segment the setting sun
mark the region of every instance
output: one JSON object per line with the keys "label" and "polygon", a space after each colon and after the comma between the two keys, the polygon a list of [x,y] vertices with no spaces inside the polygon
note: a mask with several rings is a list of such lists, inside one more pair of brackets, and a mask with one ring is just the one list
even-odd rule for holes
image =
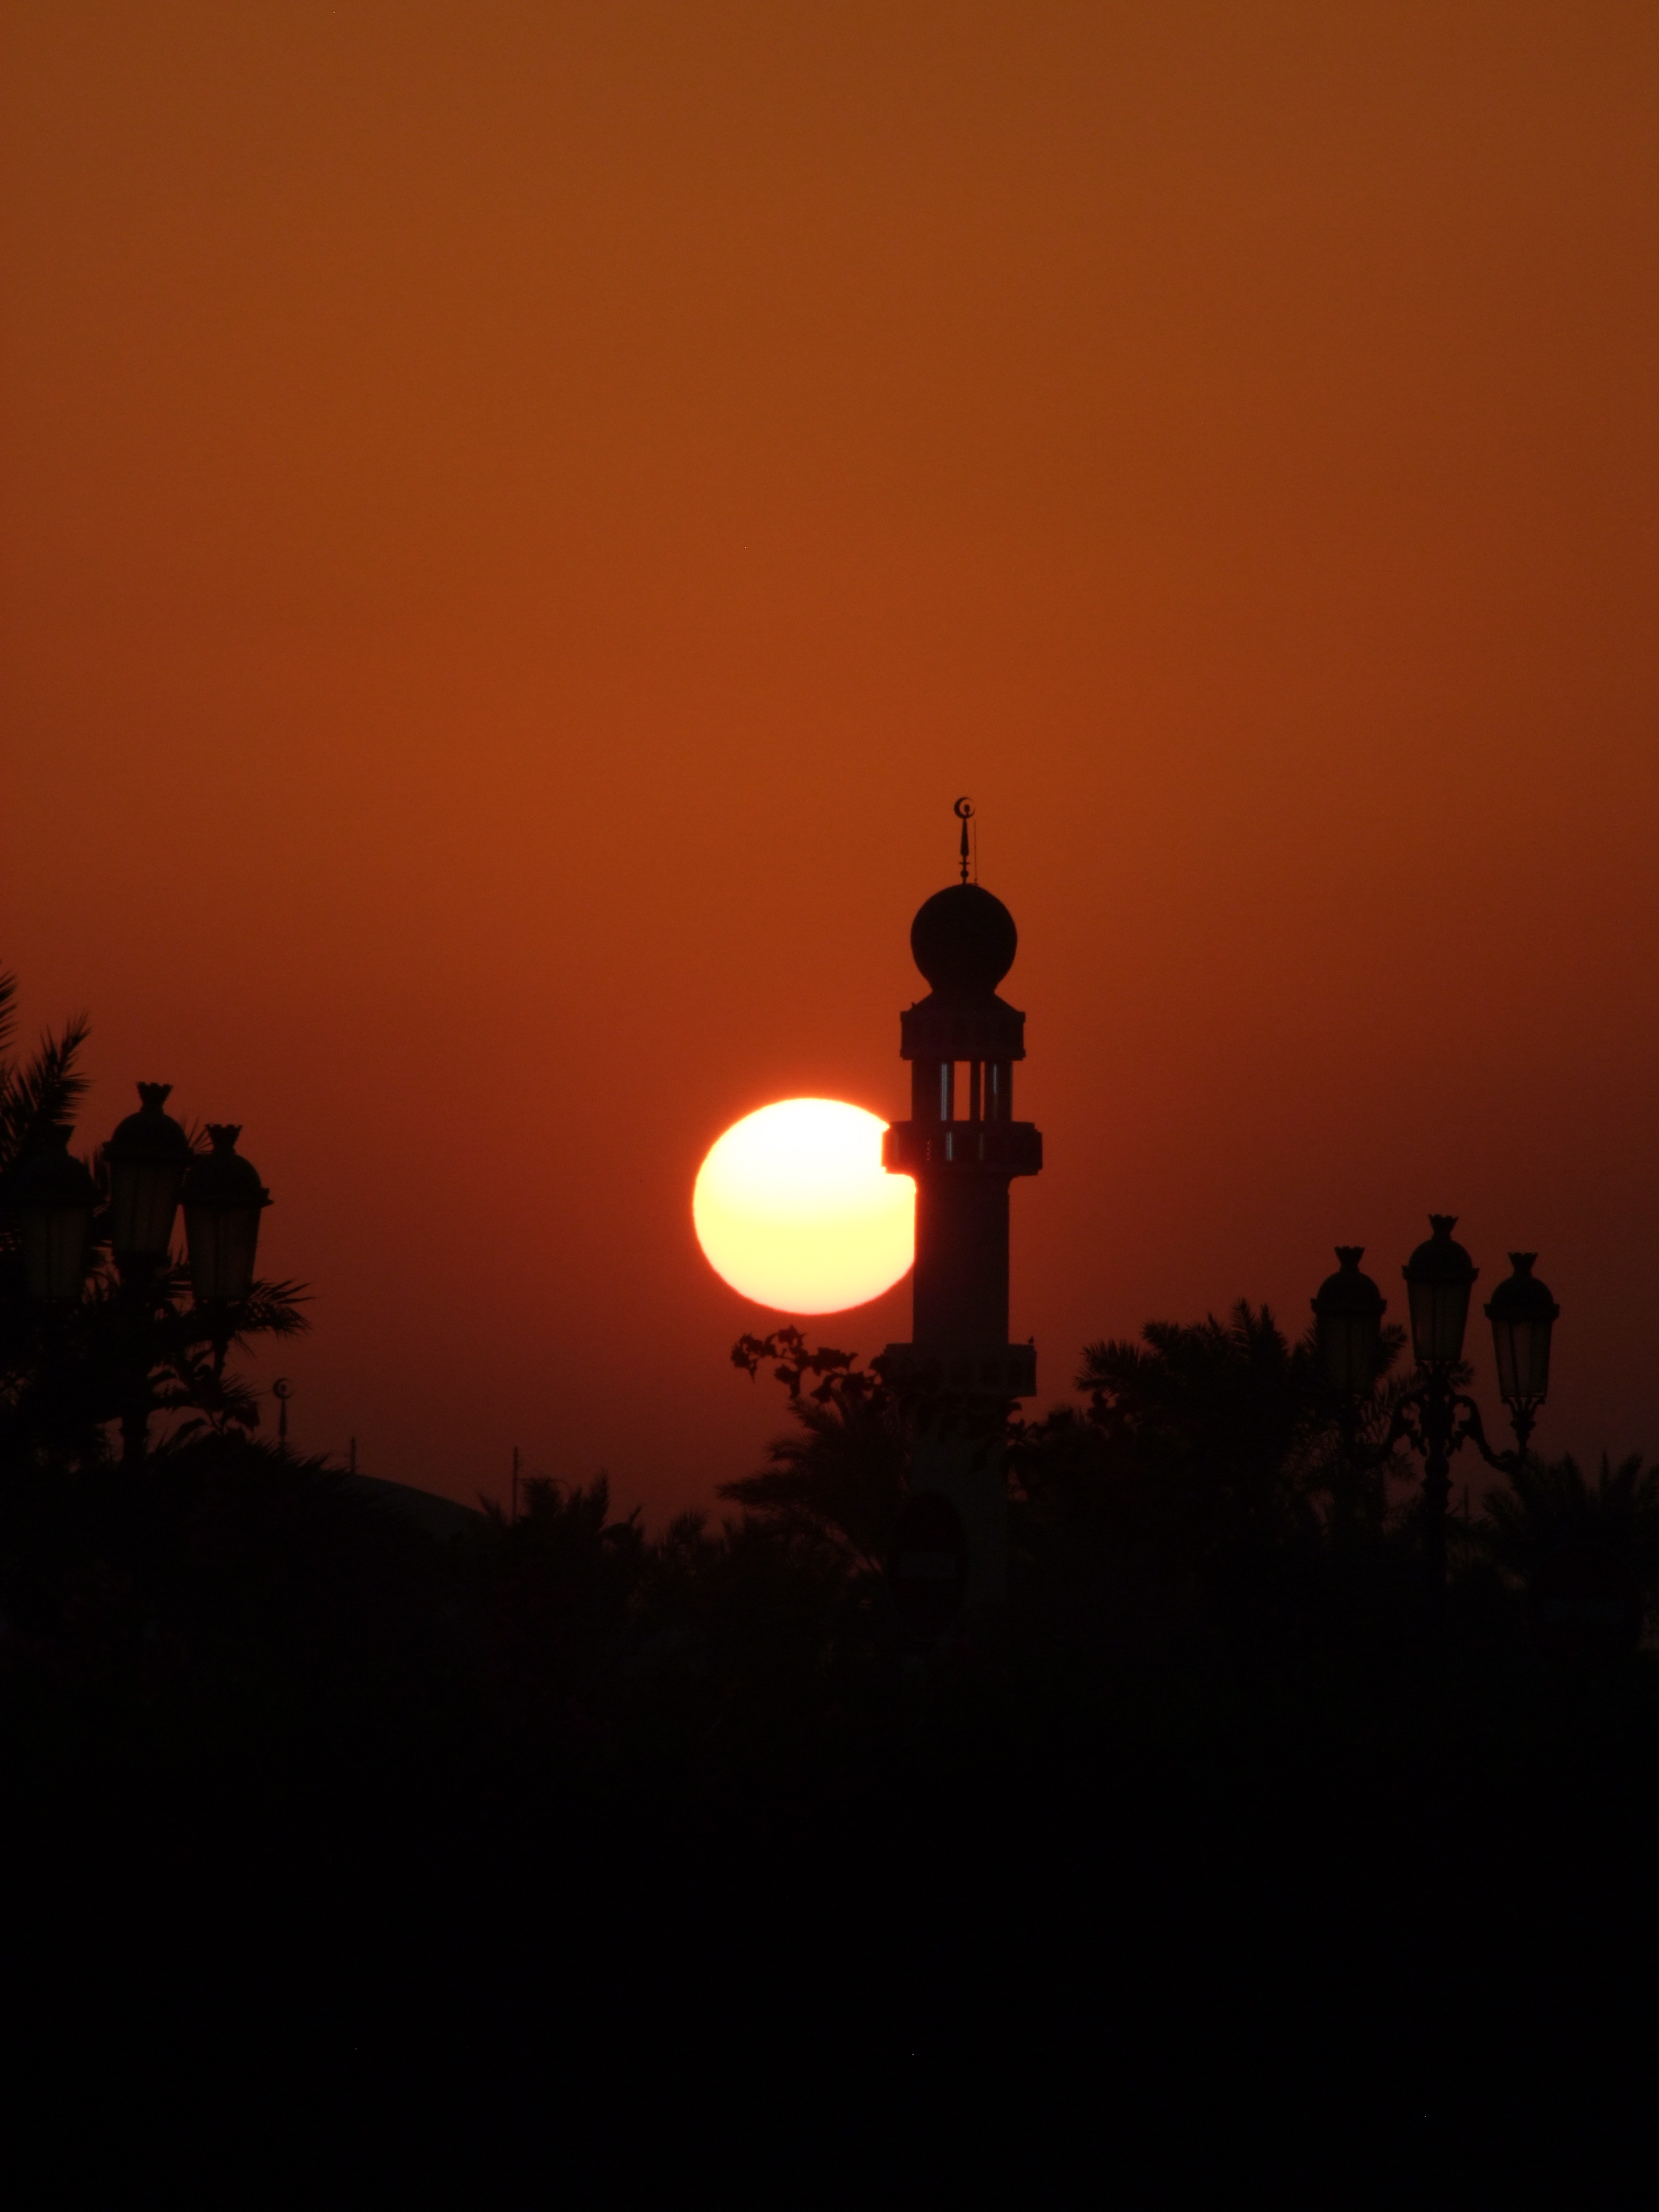
{"label": "setting sun", "polygon": [[693,1200],[694,1222],[704,1255],[726,1283],[759,1304],[795,1315],[828,1313],[865,1304],[898,1282],[913,1261],[915,1185],[908,1176],[887,1175],[881,1165],[882,1120],[861,1109],[835,1100],[798,1097],[761,1109],[732,1126],[711,1147],[698,1174]]}

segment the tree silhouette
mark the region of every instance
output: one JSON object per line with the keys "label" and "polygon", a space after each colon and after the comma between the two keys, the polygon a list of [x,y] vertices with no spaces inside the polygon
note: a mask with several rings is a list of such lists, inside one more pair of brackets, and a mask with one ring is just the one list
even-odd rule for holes
{"label": "tree silhouette", "polygon": [[1641,1455],[1632,1455],[1614,1465],[1604,1451],[1593,1484],[1571,1454],[1547,1462],[1530,1457],[1509,1474],[1508,1486],[1488,1493],[1482,1518],[1472,1532],[1472,1540],[1502,1571],[1525,1583],[1568,1547],[1592,1544],[1615,1555],[1633,1576],[1646,1597],[1659,1585],[1659,1464],[1644,1468]]}
{"label": "tree silhouette", "polygon": [[[77,1072],[76,1062],[91,1031],[85,1014],[71,1017],[59,1034],[44,1033],[30,1058],[19,1062],[9,1051],[16,1031],[17,979],[11,971],[0,971],[0,1179],[9,1174],[20,1161],[40,1147],[52,1127],[71,1120],[88,1086],[88,1079]],[[15,1239],[6,1231],[7,1247],[15,1248]]]}
{"label": "tree silhouette", "polygon": [[892,1526],[903,1498],[915,1407],[878,1372],[858,1367],[855,1355],[823,1348],[810,1350],[799,1332],[789,1327],[764,1339],[744,1336],[733,1349],[732,1360],[753,1376],[764,1359],[773,1360],[775,1376],[788,1389],[794,1428],[769,1443],[764,1470],[720,1486],[719,1496],[775,1523],[825,1533],[863,1570],[875,1571],[885,1557]]}
{"label": "tree silhouette", "polygon": [[1211,1315],[1199,1324],[1149,1322],[1139,1343],[1116,1339],[1086,1346],[1076,1386],[1090,1395],[1088,1420],[1100,1433],[1110,1459],[1139,1468],[1161,1485],[1188,1539],[1212,1547],[1306,1523],[1328,1453],[1334,1407],[1310,1340],[1291,1344],[1268,1310],[1239,1300],[1224,1322]]}

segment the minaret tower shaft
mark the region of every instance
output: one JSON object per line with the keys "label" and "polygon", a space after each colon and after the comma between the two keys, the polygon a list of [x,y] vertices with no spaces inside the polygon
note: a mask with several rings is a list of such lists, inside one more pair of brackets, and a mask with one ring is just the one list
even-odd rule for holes
{"label": "minaret tower shaft", "polygon": [[1036,1392],[1034,1345],[1009,1343],[1009,1195],[1012,1179],[1042,1170],[1042,1137],[1035,1125],[1013,1119],[1013,1068],[1024,1056],[1024,1014],[999,997],[995,988],[1013,963],[1018,939],[1012,915],[994,896],[966,879],[932,896],[917,913],[909,933],[913,957],[932,990],[901,1015],[901,1056],[911,1064],[911,1118],[890,1126],[884,1140],[884,1165],[914,1177],[917,1189],[912,1343],[886,1348],[888,1373],[914,1376],[941,1392],[939,1417],[915,1448],[910,1490],[939,1492],[961,1514],[969,1552],[967,1602],[997,1605],[1006,1597],[1006,1508],[1000,1405]]}

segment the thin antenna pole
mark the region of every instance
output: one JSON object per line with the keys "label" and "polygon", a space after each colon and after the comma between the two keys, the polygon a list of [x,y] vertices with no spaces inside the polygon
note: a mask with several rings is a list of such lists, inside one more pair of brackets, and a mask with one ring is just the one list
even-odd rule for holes
{"label": "thin antenna pole", "polygon": [[[960,823],[959,854],[960,880],[963,885],[969,881],[969,860],[970,854],[969,822],[974,817],[975,810],[969,798],[965,796],[957,799],[952,811]],[[977,834],[975,830],[975,860]]]}
{"label": "thin antenna pole", "polygon": [[515,1444],[513,1449],[512,1462],[511,1522],[515,1525],[519,1516],[518,1500],[519,1497],[520,1455],[519,1447]]}

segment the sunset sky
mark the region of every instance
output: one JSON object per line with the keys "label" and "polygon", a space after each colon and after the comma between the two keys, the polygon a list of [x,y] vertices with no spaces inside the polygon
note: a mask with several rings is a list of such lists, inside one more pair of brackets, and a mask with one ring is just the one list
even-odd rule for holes
{"label": "sunset sky", "polygon": [[[1068,4],[902,0],[12,0],[4,8],[3,770],[0,939],[32,1028],[92,1010],[90,1143],[160,1079],[186,1119],[234,1119],[273,1194],[264,1261],[313,1286],[314,1335],[288,1354],[295,1441],[456,1495],[504,1494],[513,1445],[544,1472],[611,1474],[654,1519],[750,1468],[781,1404],[726,1364],[738,1331],[768,1325],[700,1257],[690,1212],[698,1162],[738,1115],[799,1093],[901,1114],[909,915],[954,870],[954,797],[978,805],[983,881],[1013,908],[1023,943],[1004,993],[1029,1016],[1018,1107],[1045,1131],[1047,1170],[1014,1190],[1014,1334],[1036,1335],[1045,1398],[1061,1396],[1085,1340],[1264,1297],[1299,1330],[1336,1242],[1356,1241],[1401,1319],[1400,1266],[1434,1209],[1457,1212],[1487,1294],[1523,1246],[1564,1306],[1540,1448],[1659,1447],[1658,866],[1659,14],[1644,0]],[[817,1333],[868,1354],[909,1327],[904,1286]],[[1488,1337],[1476,1313],[1480,1389],[1496,1416]]]}

